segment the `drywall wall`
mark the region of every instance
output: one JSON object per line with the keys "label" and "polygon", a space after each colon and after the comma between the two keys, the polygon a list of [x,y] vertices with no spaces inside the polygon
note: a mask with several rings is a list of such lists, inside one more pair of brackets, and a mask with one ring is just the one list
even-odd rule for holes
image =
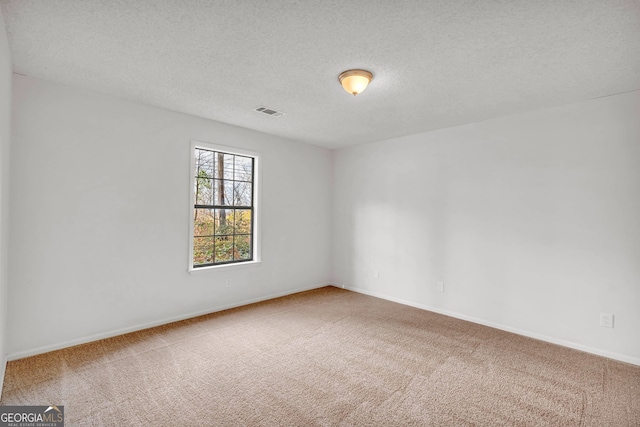
{"label": "drywall wall", "polygon": [[8,304],[7,299],[8,277],[8,242],[9,183],[10,126],[11,104],[12,68],[8,43],[2,13],[0,9],[0,396],[1,394],[6,364],[6,344],[7,314]]}
{"label": "drywall wall", "polygon": [[[595,100],[349,148],[335,152],[333,281],[357,290],[640,364],[640,143],[640,91]],[[601,311],[615,314],[614,329],[602,328],[598,323]],[[438,281],[444,281],[444,292],[438,292]]]}
{"label": "drywall wall", "polygon": [[[9,353],[13,358],[166,321],[329,283],[330,275],[330,192],[331,152],[326,149],[41,80],[15,75],[14,82],[12,169],[10,307]],[[189,170],[190,140],[202,141],[260,152],[262,170],[262,263],[188,273],[189,192],[192,185]]]}

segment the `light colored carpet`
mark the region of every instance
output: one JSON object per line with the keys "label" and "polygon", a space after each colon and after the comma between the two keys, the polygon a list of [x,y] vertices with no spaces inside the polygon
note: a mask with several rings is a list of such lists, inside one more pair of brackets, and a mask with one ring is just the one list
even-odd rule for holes
{"label": "light colored carpet", "polygon": [[424,426],[640,426],[640,367],[595,356],[452,318],[339,289],[328,287],[8,363],[2,405],[64,405],[68,426],[212,426],[216,425],[295,426]]}

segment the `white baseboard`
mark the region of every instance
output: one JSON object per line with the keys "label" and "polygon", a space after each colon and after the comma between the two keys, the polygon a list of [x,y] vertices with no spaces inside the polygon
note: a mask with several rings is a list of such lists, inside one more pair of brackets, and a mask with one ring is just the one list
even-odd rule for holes
{"label": "white baseboard", "polygon": [[183,315],[175,316],[120,329],[108,331],[58,343],[43,346],[32,349],[10,353],[5,358],[5,362],[3,366],[6,366],[6,361],[11,361],[49,352],[92,342],[154,327],[213,313],[250,304],[281,297],[301,292],[320,288],[333,285],[330,283],[325,283],[292,289],[251,299],[196,312],[187,313]]}
{"label": "white baseboard", "polygon": [[0,398],[1,400],[3,388],[5,375],[6,371],[6,366],[8,361],[7,356],[6,354],[3,354],[0,361]]}
{"label": "white baseboard", "polygon": [[573,342],[508,326],[454,312],[433,307],[401,299],[384,294],[350,286],[338,285],[333,286],[340,288],[406,305],[433,312],[468,321],[501,330],[536,339],[593,354],[624,362],[640,366],[640,358],[624,355],[586,346]]}

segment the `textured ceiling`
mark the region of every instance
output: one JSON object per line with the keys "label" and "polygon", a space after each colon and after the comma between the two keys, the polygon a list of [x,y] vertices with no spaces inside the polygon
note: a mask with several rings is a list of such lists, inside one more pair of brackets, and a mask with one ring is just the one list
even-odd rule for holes
{"label": "textured ceiling", "polygon": [[[0,0],[16,73],[65,83],[326,147],[335,148],[446,127],[529,110],[640,89],[640,0],[496,0],[474,1],[450,0],[314,0],[225,1],[199,0]],[[356,98],[345,93],[337,82],[338,73],[351,68],[366,68],[375,76],[369,88]],[[279,119],[251,111],[260,104],[287,113]]]}

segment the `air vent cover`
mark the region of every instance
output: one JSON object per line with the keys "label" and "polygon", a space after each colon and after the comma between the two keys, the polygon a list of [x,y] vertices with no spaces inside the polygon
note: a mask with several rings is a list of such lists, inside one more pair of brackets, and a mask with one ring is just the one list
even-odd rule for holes
{"label": "air vent cover", "polygon": [[263,106],[259,106],[254,109],[254,111],[258,112],[274,117],[280,117],[285,115],[285,113]]}

